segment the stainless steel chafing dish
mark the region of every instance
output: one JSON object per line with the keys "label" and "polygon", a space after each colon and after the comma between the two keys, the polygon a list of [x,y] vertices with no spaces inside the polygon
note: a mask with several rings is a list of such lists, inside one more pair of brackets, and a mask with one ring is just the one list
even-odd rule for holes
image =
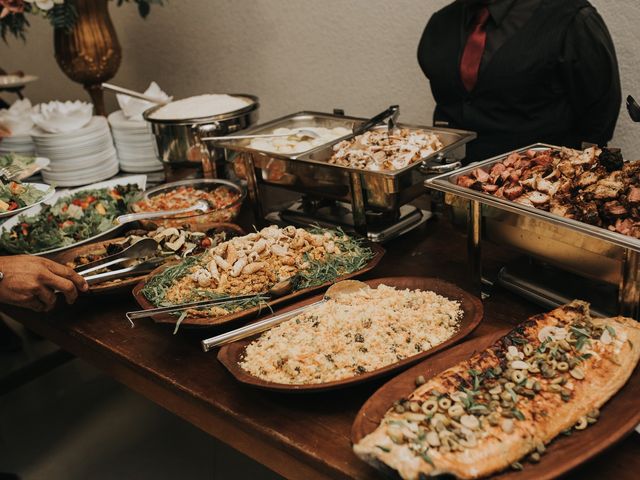
{"label": "stainless steel chafing dish", "polygon": [[[367,211],[393,212],[425,192],[423,183],[427,175],[453,166],[443,160],[457,153],[459,159],[464,155],[464,145],[476,137],[475,133],[450,129],[442,129],[406,124],[397,124],[401,128],[423,129],[437,134],[444,145],[444,148],[403,169],[394,171],[369,171],[334,165],[327,162],[333,152],[332,146],[345,139],[351,139],[355,135],[349,135],[306,152],[289,155],[261,151],[250,148],[248,140],[219,141],[216,145],[226,148],[230,159],[243,161],[248,175],[249,192],[256,208],[258,218],[264,217],[259,196],[259,185],[264,184],[285,188],[311,197],[341,201],[351,204],[354,228],[361,233],[367,233]],[[342,126],[350,129],[366,120],[361,118],[314,112],[299,112],[242,132],[248,134],[259,134],[268,133],[279,127],[293,128],[313,126],[335,127]],[[388,128],[382,126],[373,128]]]}
{"label": "stainless steel chafing dish", "polygon": [[[454,216],[468,215],[470,264],[474,278],[479,284],[482,276],[481,251],[481,237],[498,244],[510,247],[550,264],[584,277],[618,286],[618,308],[620,313],[638,318],[640,313],[640,240],[578,221],[561,217],[551,213],[457,185],[457,180],[460,176],[467,175],[478,167],[488,171],[496,163],[502,161],[512,152],[505,154],[426,180],[426,186],[449,194],[448,203],[453,206]],[[545,144],[537,144],[515,151],[521,153],[531,149],[541,150],[561,148]]]}

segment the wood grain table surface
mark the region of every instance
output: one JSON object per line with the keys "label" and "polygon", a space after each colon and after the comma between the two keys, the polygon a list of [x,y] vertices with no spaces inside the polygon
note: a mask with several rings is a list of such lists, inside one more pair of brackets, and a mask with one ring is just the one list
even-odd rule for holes
{"label": "wood grain table surface", "polygon": [[[132,329],[123,314],[137,307],[131,295],[82,297],[75,306],[61,307],[48,315],[36,314],[22,309],[3,306],[3,311],[35,332],[97,367],[113,378],[285,477],[305,480],[331,478],[382,478],[378,473],[355,457],[350,446],[350,429],[357,411],[370,395],[383,384],[384,380],[334,392],[292,395],[261,391],[239,384],[217,361],[215,352],[203,353],[198,342],[212,332],[182,330],[174,336],[170,327],[153,324],[151,320],[140,321]],[[417,230],[385,245],[387,253],[379,266],[365,278],[412,275],[439,277],[465,288],[470,288],[466,256],[466,239],[444,219],[433,219]],[[571,473],[568,478],[583,479],[609,478],[624,479],[636,478],[640,469],[640,435],[634,433],[617,445]],[[484,320],[471,336],[476,337],[504,329],[540,312],[540,308],[504,290],[495,290],[485,302]],[[504,260],[506,253],[486,247],[485,254],[488,266]]]}

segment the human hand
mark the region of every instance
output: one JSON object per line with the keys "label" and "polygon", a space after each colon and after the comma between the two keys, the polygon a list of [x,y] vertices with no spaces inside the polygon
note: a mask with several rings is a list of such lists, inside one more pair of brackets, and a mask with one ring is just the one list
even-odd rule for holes
{"label": "human hand", "polygon": [[11,130],[3,125],[0,124],[0,142],[2,138],[11,136]]}
{"label": "human hand", "polygon": [[49,311],[56,305],[56,291],[63,293],[68,304],[72,304],[77,299],[79,291],[84,292],[88,290],[88,286],[83,278],[70,268],[47,259],[28,255],[0,256],[0,270],[3,274],[3,278],[0,282],[0,302],[28,308],[35,311]]}

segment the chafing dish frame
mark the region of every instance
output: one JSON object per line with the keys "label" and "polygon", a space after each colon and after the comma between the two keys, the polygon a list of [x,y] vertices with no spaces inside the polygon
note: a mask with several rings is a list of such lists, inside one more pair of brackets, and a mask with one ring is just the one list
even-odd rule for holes
{"label": "chafing dish frame", "polygon": [[[347,202],[352,205],[355,230],[364,235],[367,231],[366,210],[393,212],[425,192],[424,180],[430,174],[438,173],[461,166],[459,162],[445,163],[447,155],[461,148],[477,137],[474,132],[399,123],[396,127],[425,130],[452,139],[444,148],[402,169],[393,171],[370,171],[326,163],[334,145],[342,141],[354,138],[352,133],[307,151],[295,154],[286,154],[270,152],[249,148],[247,140],[231,141],[220,140],[215,143],[233,153],[228,157],[239,156],[244,161],[249,192],[257,218],[264,218],[259,184],[265,184],[290,190],[317,198],[327,198]],[[287,125],[297,117],[308,116],[328,120],[351,121],[353,125],[364,122],[363,118],[309,111],[301,111],[246,130],[244,134],[259,134]],[[281,175],[276,178],[271,172],[277,170]],[[388,128],[383,125],[374,128]]]}
{"label": "chafing dish frame", "polygon": [[569,232],[596,239],[621,249],[621,263],[618,287],[618,309],[620,314],[640,319],[640,239],[625,235],[575,220],[562,217],[549,212],[524,205],[479,191],[457,185],[457,178],[470,174],[474,169],[481,168],[488,171],[495,164],[506,159],[511,153],[523,153],[529,150],[561,149],[561,147],[542,143],[537,143],[527,147],[521,148],[426,180],[424,186],[468,200],[468,255],[471,274],[478,290],[482,288],[482,266],[481,243],[483,231],[483,218],[482,205],[521,216],[528,217],[536,221],[554,225]]}

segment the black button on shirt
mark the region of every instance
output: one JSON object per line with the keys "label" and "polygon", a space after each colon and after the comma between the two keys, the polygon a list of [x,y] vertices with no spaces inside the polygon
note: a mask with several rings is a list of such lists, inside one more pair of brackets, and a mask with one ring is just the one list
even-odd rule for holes
{"label": "black button on shirt", "polygon": [[472,92],[466,92],[460,77],[460,59],[480,1],[467,0],[454,2],[432,16],[423,34],[418,51],[419,63],[428,79],[437,105],[434,114],[434,124],[478,131],[478,139],[467,147],[467,161],[477,161],[537,142],[551,143],[578,148],[583,141],[605,144],[612,138],[621,103],[620,81],[614,47],[604,22],[595,9],[585,0],[496,0],[489,3],[490,19],[486,27],[487,39],[476,87]]}

